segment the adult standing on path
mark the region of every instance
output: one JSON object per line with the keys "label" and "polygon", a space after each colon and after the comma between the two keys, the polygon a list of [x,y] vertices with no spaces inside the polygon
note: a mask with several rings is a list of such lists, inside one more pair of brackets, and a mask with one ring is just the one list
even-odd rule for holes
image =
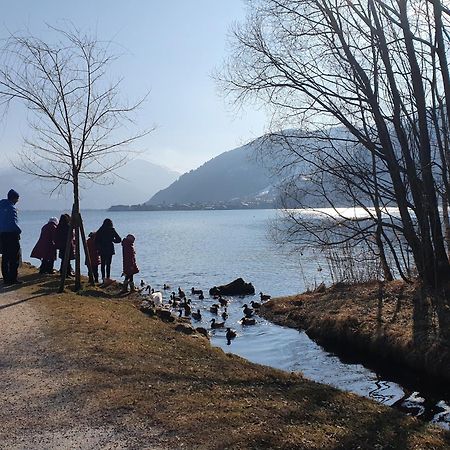
{"label": "adult standing on path", "polygon": [[40,274],[54,274],[54,261],[56,260],[57,252],[55,241],[58,222],[57,217],[51,217],[46,224],[42,227],[39,239],[33,249],[30,256],[41,260]]}
{"label": "adult standing on path", "polygon": [[21,230],[18,224],[18,220],[17,211],[15,205],[19,199],[19,195],[13,188],[7,193],[7,198],[0,201],[0,246],[2,250],[2,262],[1,267],[3,279],[5,285],[11,285],[21,283],[17,278],[20,256],[20,238]]}
{"label": "adult standing on path", "polygon": [[96,233],[95,240],[96,246],[100,255],[101,263],[101,273],[103,282],[110,280],[110,272],[112,257],[115,253],[114,245],[122,242],[121,238],[114,228],[111,219],[106,218],[101,226]]}

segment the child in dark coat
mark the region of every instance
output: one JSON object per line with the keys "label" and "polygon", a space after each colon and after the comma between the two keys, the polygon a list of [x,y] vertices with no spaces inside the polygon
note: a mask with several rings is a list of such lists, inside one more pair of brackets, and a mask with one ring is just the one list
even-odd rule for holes
{"label": "child in dark coat", "polygon": [[39,239],[33,249],[30,256],[41,260],[41,265],[39,270],[40,274],[54,274],[54,261],[56,260],[57,252],[55,241],[56,235],[56,231],[58,223],[58,219],[55,217],[51,217],[48,222],[42,227]]}
{"label": "child in dark coat", "polygon": [[[98,268],[100,264],[100,256],[97,248],[95,239],[96,235],[96,232],[92,232],[88,234],[87,245],[91,265],[91,269],[95,282],[98,283],[99,279],[99,273]],[[87,257],[85,263],[88,267],[88,262]]]}
{"label": "child in dark coat", "polygon": [[136,263],[136,255],[134,247],[135,237],[129,233],[122,241],[123,265],[123,273],[125,276],[122,292],[128,292],[128,284],[130,287],[130,292],[135,291],[135,288],[133,278],[134,274],[140,273]]}

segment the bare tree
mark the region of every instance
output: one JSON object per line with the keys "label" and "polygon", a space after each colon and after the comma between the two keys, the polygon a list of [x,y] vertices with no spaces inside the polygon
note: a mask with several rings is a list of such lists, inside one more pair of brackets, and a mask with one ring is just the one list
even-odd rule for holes
{"label": "bare tree", "polygon": [[[289,193],[301,206],[329,206],[335,211],[328,219],[305,228],[303,219],[293,212],[289,212],[291,236],[299,236],[305,231],[318,242],[340,244],[348,240],[364,239],[367,244],[373,236],[373,247],[383,261],[385,277],[390,278],[386,253],[390,253],[405,279],[410,278],[403,263],[411,252],[419,276],[425,287],[442,289],[447,286],[450,268],[444,237],[448,216],[448,192],[450,101],[450,81],[446,57],[449,47],[449,11],[437,0],[250,0],[248,21],[234,30],[232,55],[219,77],[228,92],[239,102],[256,99],[273,108],[273,126],[279,129],[301,129],[292,138],[292,132],[273,133],[268,139],[283,140],[284,146],[275,146],[278,169],[292,171],[294,167],[299,168],[297,175],[291,177]],[[351,205],[366,207],[368,219],[349,221],[340,215],[336,206],[349,200]],[[450,323],[444,294],[438,304],[443,329]],[[399,214],[386,214],[389,206],[395,206]],[[444,208],[439,208],[439,196],[445,200]]]}
{"label": "bare tree", "polygon": [[[100,181],[112,175],[114,170],[124,164],[131,144],[149,132],[130,133],[124,125],[131,122],[131,113],[137,109],[143,100],[129,104],[120,98],[120,81],[111,81],[109,75],[110,64],[116,59],[107,43],[102,43],[95,37],[83,34],[74,28],[68,31],[49,27],[57,39],[48,42],[34,36],[11,35],[1,50],[0,77],[0,101],[7,106],[13,101],[22,102],[28,109],[30,126],[32,133],[18,159],[17,168],[32,175],[55,182],[55,189],[68,184],[72,186],[73,193],[72,225],[75,230],[76,248],[76,270],[75,289],[80,289],[80,227],[87,257],[86,246],[80,213],[80,191],[84,180]],[[65,268],[69,262],[66,250]],[[64,288],[64,268],[61,288]]]}
{"label": "bare tree", "polygon": [[[444,249],[442,228],[436,193],[440,182],[437,169],[446,165],[436,154],[436,142],[430,124],[430,113],[433,109],[433,99],[442,98],[442,79],[436,57],[433,61],[435,29],[430,30],[430,11],[427,2],[416,1],[407,8],[405,1],[388,3],[374,0],[354,2],[319,0],[283,1],[262,0],[251,2],[253,12],[246,25],[237,29],[234,36],[234,57],[226,69],[224,77],[229,92],[235,93],[240,101],[254,96],[272,105],[279,123],[300,126],[309,132],[297,137],[297,144],[288,146],[290,154],[313,165],[316,172],[324,167],[324,159],[314,163],[322,147],[316,145],[316,151],[305,151],[305,140],[319,142],[325,140],[324,130],[337,124],[349,131],[345,137],[348,144],[364,148],[367,154],[365,164],[369,162],[376,168],[374,181],[367,194],[378,192],[376,198],[387,199],[399,208],[403,233],[413,252],[419,273],[428,285],[438,285],[445,281],[449,272],[448,259]],[[356,172],[355,158],[348,152],[343,155],[341,146],[334,154],[335,167]],[[389,179],[379,177],[381,170],[388,175]],[[327,158],[332,161],[333,154],[328,151]],[[441,133],[442,142],[448,142]],[[384,183],[384,196],[380,190]]]}

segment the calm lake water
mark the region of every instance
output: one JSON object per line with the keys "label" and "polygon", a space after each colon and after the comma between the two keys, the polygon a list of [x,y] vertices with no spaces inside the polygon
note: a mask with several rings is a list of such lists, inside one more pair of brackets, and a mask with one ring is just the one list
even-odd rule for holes
{"label": "calm lake water", "polygon": [[[212,317],[223,320],[209,312],[209,308],[215,301],[206,294],[210,287],[227,283],[239,277],[254,284],[257,294],[261,291],[275,297],[299,293],[322,282],[330,282],[326,263],[320,253],[301,254],[280,249],[268,239],[270,223],[278,214],[273,210],[238,210],[232,211],[107,212],[103,211],[87,211],[82,214],[86,232],[97,230],[105,217],[111,218],[119,235],[134,234],[138,265],[140,269],[137,280],[143,279],[158,291],[167,282],[175,291],[179,286],[188,293],[191,287],[202,289],[206,295],[203,302],[193,295],[193,309],[201,309],[202,320],[197,324],[208,328]],[[272,324],[258,317],[256,326],[241,327],[242,305],[260,297],[229,298],[227,326],[236,329],[238,336],[227,346],[224,330],[213,330],[211,338],[212,344],[256,362],[289,371],[300,371],[308,378],[368,397],[388,405],[394,405],[408,413],[419,416],[450,429],[450,392],[442,387],[429,388],[424,380],[412,380],[370,370],[357,362],[349,362],[323,349],[301,332]],[[23,260],[28,260],[32,248],[38,238],[42,225],[53,215],[59,217],[61,212],[25,212],[19,212],[22,235]],[[112,267],[112,278],[121,279],[121,246],[117,245]],[[38,260],[30,260],[38,265]]]}

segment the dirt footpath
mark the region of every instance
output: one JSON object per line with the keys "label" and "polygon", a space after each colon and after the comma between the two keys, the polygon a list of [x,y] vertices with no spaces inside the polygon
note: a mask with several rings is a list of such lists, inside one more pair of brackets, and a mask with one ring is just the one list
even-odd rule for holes
{"label": "dirt footpath", "polygon": [[36,276],[32,274],[21,276],[25,284],[11,287],[0,286],[0,325],[1,335],[0,360],[0,448],[5,450],[20,449],[118,449],[167,448],[154,430],[137,418],[133,420],[117,417],[111,426],[111,417],[106,427],[103,421],[95,417],[91,419],[85,416],[82,397],[75,387],[71,385],[70,378],[73,374],[63,355],[57,355],[50,351],[46,335],[42,332],[46,319],[41,313],[41,305],[39,301],[43,294],[38,292],[31,293],[28,287],[34,284]]}
{"label": "dirt footpath", "polygon": [[137,307],[139,299],[119,295],[120,287],[102,289],[85,285],[79,293],[74,293],[69,287],[64,294],[58,294],[58,276],[41,277],[31,266],[21,270],[22,285],[0,288],[0,449],[205,449],[209,450],[278,449],[342,450],[365,449],[450,449],[450,433],[406,416],[395,410],[363,398],[306,380],[300,374],[284,372],[255,364],[211,346],[208,339],[198,334],[183,334],[179,321],[167,323],[155,317],[147,317]]}

